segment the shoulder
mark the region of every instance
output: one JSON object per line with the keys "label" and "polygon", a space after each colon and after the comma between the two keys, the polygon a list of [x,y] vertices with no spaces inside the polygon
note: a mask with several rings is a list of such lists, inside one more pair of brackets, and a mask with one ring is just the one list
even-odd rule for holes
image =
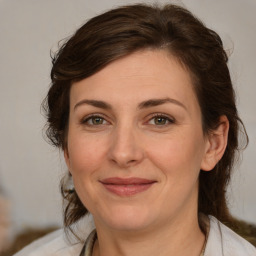
{"label": "shoulder", "polygon": [[60,255],[64,256],[79,255],[78,251],[82,249],[82,244],[77,242],[73,244],[68,242],[65,236],[63,229],[61,229],[49,234],[42,238],[37,240],[31,244],[26,247],[22,250],[13,256],[43,256]]}
{"label": "shoulder", "polygon": [[[19,252],[12,256],[68,256],[79,255],[81,250],[82,250],[83,244],[74,238],[69,240],[67,239],[63,229],[60,229],[45,236],[37,240],[26,247]],[[79,229],[76,230],[77,235],[86,239],[91,232],[94,228],[94,223],[90,219],[86,218],[82,223],[79,223]]]}
{"label": "shoulder", "polygon": [[248,242],[219,221],[213,216],[209,216],[210,222],[210,229],[207,243],[205,252],[205,256],[225,255],[240,256],[256,256],[256,248]]}

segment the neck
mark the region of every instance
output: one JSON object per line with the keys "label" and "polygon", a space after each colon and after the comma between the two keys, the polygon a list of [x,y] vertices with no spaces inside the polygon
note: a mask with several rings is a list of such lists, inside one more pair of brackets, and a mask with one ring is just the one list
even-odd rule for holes
{"label": "neck", "polygon": [[171,255],[194,256],[199,256],[204,245],[205,240],[205,236],[200,230],[198,222],[197,214],[192,218],[188,218],[189,214],[184,215],[186,216],[180,216],[175,220],[171,220],[163,225],[159,225],[155,228],[148,229],[137,231],[118,231],[105,229],[101,227],[97,229],[97,222],[96,225],[98,239],[95,244],[93,252],[93,256],[103,256],[107,255],[118,256],[127,256],[134,255],[132,256],[156,255],[167,256]]}

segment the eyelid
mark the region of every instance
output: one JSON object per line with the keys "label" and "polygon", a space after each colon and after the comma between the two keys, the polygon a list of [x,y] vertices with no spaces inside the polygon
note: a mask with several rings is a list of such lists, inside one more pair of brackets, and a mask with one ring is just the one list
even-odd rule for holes
{"label": "eyelid", "polygon": [[[105,115],[103,114],[98,113],[95,113],[87,115],[80,120],[81,125],[82,124],[86,124],[88,121],[89,120],[94,117],[98,117],[103,119],[107,122],[110,123],[107,119]],[[87,125],[89,125],[88,123]]]}
{"label": "eyelid", "polygon": [[[170,125],[170,123],[174,123],[176,122],[175,118],[174,118],[171,116],[170,115],[159,112],[160,113],[154,113],[149,115],[147,120],[148,120],[147,122],[151,121],[153,118],[159,117],[166,118],[168,121]],[[163,125],[162,126],[164,126],[169,125],[167,124]],[[162,125],[158,125],[160,126]]]}
{"label": "eyelid", "polygon": [[[157,117],[161,117],[167,119],[167,121],[170,123],[163,125],[158,125],[161,126],[165,126],[169,124],[174,123],[176,122],[175,118],[167,114],[159,112],[155,113],[153,113],[147,116],[147,121],[144,123],[147,123],[153,119]],[[86,124],[88,121],[89,120],[94,117],[98,117],[103,119],[107,122],[110,123],[107,116],[101,113],[94,113],[90,114],[85,116],[86,117],[81,118],[80,123],[82,124]],[[88,126],[90,125],[88,124],[87,124]],[[91,126],[93,126],[92,124]]]}

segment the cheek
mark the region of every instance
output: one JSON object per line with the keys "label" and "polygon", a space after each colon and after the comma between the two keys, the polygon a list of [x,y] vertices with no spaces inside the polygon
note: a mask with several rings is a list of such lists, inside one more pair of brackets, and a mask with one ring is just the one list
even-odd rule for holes
{"label": "cheek", "polygon": [[77,174],[78,175],[85,175],[94,171],[98,169],[102,164],[106,150],[106,146],[103,139],[98,138],[94,138],[94,136],[73,136],[70,134],[68,143],[68,147],[70,167],[71,171],[73,175]]}
{"label": "cheek", "polygon": [[154,147],[148,145],[147,155],[156,166],[160,169],[164,171],[166,175],[171,175],[175,176],[182,177],[182,174],[187,176],[194,175],[198,175],[200,168],[201,162],[203,155],[203,148],[202,137],[198,134],[193,134],[184,132],[181,134],[174,134],[168,138],[165,138],[163,141],[153,142]]}

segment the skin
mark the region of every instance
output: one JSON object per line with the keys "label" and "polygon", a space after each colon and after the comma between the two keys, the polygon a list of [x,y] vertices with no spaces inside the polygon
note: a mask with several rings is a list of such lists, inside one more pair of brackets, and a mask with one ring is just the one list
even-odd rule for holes
{"label": "skin", "polygon": [[[221,117],[219,127],[209,135],[205,136],[202,130],[201,111],[193,87],[189,72],[173,57],[163,51],[144,50],[133,54],[113,62],[97,73],[72,85],[70,95],[70,112],[67,143],[67,147],[64,151],[66,162],[73,178],[75,188],[82,202],[94,217],[98,238],[94,248],[93,255],[159,255],[159,247],[162,255],[183,255],[196,256],[200,254],[205,238],[198,225],[197,201],[198,195],[198,176],[201,169],[207,171],[211,170],[222,156],[226,147],[228,124],[226,117]],[[125,178],[136,177],[153,180],[154,184],[145,191],[128,196],[120,196],[108,191],[102,184],[102,180],[111,177]],[[154,106],[148,100],[165,99]],[[101,104],[94,103],[99,100]]]}

